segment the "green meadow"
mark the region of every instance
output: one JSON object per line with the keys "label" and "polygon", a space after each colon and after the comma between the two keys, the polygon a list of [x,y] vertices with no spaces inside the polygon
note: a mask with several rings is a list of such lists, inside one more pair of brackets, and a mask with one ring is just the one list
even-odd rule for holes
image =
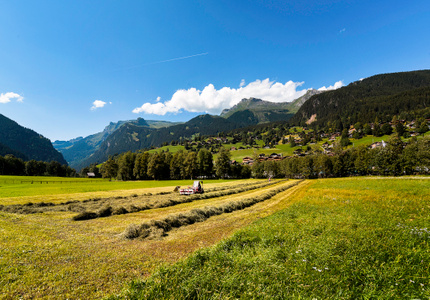
{"label": "green meadow", "polygon": [[301,197],[293,199],[290,206],[239,231],[230,238],[210,248],[197,251],[185,260],[170,266],[160,268],[147,279],[135,280],[123,292],[111,299],[429,299],[430,292],[430,178],[347,178],[340,179],[314,180]]}
{"label": "green meadow", "polygon": [[[150,189],[165,188],[170,191],[172,186],[187,186],[192,184],[192,180],[161,181],[152,180],[144,181],[110,181],[106,179],[67,178],[53,177],[19,176],[0,176],[0,204],[5,204],[6,200],[3,198],[8,198],[6,203],[14,203],[19,198],[26,202],[27,197],[34,197],[29,200],[39,202],[44,200],[43,196],[49,196],[48,199],[53,199],[57,195],[73,195],[92,192],[96,197],[98,192],[101,196],[105,196],[106,192],[119,191],[131,191],[141,189]],[[227,182],[230,180],[204,180],[206,184]]]}
{"label": "green meadow", "polygon": [[[205,181],[206,194],[186,197],[172,191],[176,185],[188,186],[192,181],[111,182],[103,180],[72,179],[66,184],[62,178],[36,178],[46,182],[29,184],[28,189],[22,187],[27,177],[1,177],[0,192],[9,189],[11,194],[26,193],[30,196],[0,197],[0,299],[101,299],[236,299],[429,299],[430,292],[430,177],[361,177],[311,180],[282,180],[269,182],[265,180]],[[93,213],[97,218],[77,219],[78,215]]]}

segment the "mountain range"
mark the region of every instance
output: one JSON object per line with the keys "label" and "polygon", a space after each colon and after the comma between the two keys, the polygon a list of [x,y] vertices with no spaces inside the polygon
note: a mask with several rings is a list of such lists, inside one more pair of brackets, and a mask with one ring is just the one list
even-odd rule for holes
{"label": "mountain range", "polygon": [[72,167],[78,170],[93,163],[101,162],[107,160],[110,155],[114,155],[129,151],[135,151],[142,149],[159,146],[163,143],[169,143],[173,140],[178,141],[184,138],[191,138],[194,134],[207,135],[215,135],[222,131],[226,132],[235,129],[258,124],[279,121],[286,121],[292,117],[301,103],[318,92],[314,90],[310,90],[302,97],[290,103],[274,103],[254,98],[244,99],[238,104],[228,110],[224,110],[221,116],[207,115],[200,115],[184,123],[173,123],[157,121],[147,121],[141,118],[136,120],[113,123],[106,127],[104,131],[84,138],[80,138],[68,141],[54,141],[54,147],[61,152]]}
{"label": "mountain range", "polygon": [[99,163],[107,160],[109,156],[141,149],[146,149],[197,135],[216,135],[221,132],[227,132],[235,129],[281,121],[288,121],[293,125],[301,125],[310,124],[323,126],[340,121],[345,124],[352,124],[356,122],[369,123],[379,120],[383,122],[390,121],[394,115],[410,119],[416,116],[430,117],[430,70],[382,74],[359,80],[337,90],[322,92],[315,90],[308,90],[306,94],[290,103],[275,103],[253,98],[244,99],[230,109],[223,110],[220,116],[208,115],[200,115],[184,123],[145,120],[141,118],[126,121],[112,122],[101,132],[85,137],[80,137],[67,141],[57,141],[53,143],[39,134],[22,126],[0,114],[0,155],[12,154],[25,160],[57,161],[63,164],[67,161],[71,167],[78,170],[93,163]]}

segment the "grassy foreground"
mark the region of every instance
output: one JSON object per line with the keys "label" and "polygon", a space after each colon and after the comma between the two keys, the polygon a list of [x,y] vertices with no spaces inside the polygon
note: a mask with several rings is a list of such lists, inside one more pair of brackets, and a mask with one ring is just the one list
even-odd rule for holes
{"label": "grassy foreground", "polygon": [[[116,191],[108,192],[109,198],[92,198],[93,193],[82,193],[83,200],[64,201],[60,200],[64,195],[46,195],[34,196],[34,201],[31,206],[19,197],[0,199],[0,206],[5,205],[0,212],[0,299],[98,299],[107,295],[119,292],[125,284],[136,278],[148,277],[157,266],[173,263],[187,256],[197,249],[210,246],[229,236],[238,229],[281,208],[278,204],[282,197],[282,193],[270,199],[243,210],[211,217],[207,221],[186,226],[173,230],[161,238],[145,240],[138,239],[132,240],[123,238],[122,234],[130,225],[163,218],[167,215],[185,214],[194,209],[202,209],[207,206],[218,206],[244,198],[255,197],[277,187],[271,186],[263,187],[260,180],[245,180],[219,183],[205,183],[205,199],[197,199],[172,193],[174,186],[134,190],[134,195],[124,196],[125,191]],[[95,212],[104,211],[107,206],[112,208],[112,214],[90,220],[74,221],[73,219],[81,210]],[[127,208],[128,214],[116,214],[117,208]],[[288,185],[295,181],[286,181],[275,185]],[[133,209],[141,206],[149,206],[144,210]],[[71,194],[72,199],[78,199],[77,194]],[[255,185],[256,189],[247,189]],[[233,190],[238,193],[229,194]],[[168,185],[172,181],[163,183]]]}
{"label": "grassy foreground", "polygon": [[160,268],[147,279],[134,281],[120,294],[110,299],[289,299],[333,299],[429,299],[430,293],[430,180],[426,178],[349,178],[339,179],[317,180],[307,187],[306,192],[285,209],[258,221],[236,233],[233,237],[222,242],[211,248],[197,251],[187,259],[170,266]]}

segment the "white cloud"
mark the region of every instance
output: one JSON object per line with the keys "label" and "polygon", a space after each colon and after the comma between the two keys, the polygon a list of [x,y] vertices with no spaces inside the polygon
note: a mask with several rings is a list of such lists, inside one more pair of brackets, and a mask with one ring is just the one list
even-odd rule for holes
{"label": "white cloud", "polygon": [[[107,103],[103,101],[99,100],[95,100],[93,103],[93,107],[92,105],[91,110],[95,110],[99,108],[103,108]],[[111,102],[110,103],[111,105]]]}
{"label": "white cloud", "polygon": [[8,93],[2,94],[4,93],[0,94],[0,103],[4,103],[3,104],[11,102],[12,99],[16,99],[17,102],[23,102],[23,97],[16,93],[10,92],[6,92]]}
{"label": "white cloud", "polygon": [[[305,82],[297,82],[289,81],[284,84],[267,79],[263,80],[257,80],[246,85],[244,80],[242,80],[238,89],[228,87],[224,87],[218,90],[211,84],[207,85],[202,91],[195,88],[191,88],[187,90],[179,90],[175,92],[170,100],[161,103],[159,96],[154,104],[148,102],[134,109],[132,113],[141,113],[161,115],[168,113],[177,113],[183,110],[191,112],[204,112],[214,114],[219,114],[224,108],[230,108],[245,98],[253,97],[272,102],[290,102],[304,95],[307,91],[306,89],[298,90],[297,88],[303,85]],[[344,85],[341,81],[327,88],[323,86],[323,90],[334,89]]]}
{"label": "white cloud", "polygon": [[328,87],[322,86],[324,87],[319,88],[318,91],[326,91],[333,90],[343,87],[344,85],[344,84],[342,80],[335,83],[335,84]]}
{"label": "white cloud", "polygon": [[339,33],[340,34],[344,33],[346,30],[346,28],[344,28],[340,30]]}

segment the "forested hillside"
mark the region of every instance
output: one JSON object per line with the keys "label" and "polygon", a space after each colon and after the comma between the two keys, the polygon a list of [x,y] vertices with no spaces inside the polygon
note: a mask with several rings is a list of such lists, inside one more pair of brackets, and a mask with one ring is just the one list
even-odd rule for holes
{"label": "forested hillside", "polygon": [[253,121],[246,124],[247,125],[252,125],[271,122],[286,121],[290,119],[298,110],[304,102],[314,95],[322,93],[321,92],[313,89],[306,91],[306,94],[291,102],[286,102],[276,103],[254,98],[243,99],[237,104],[231,108],[223,110],[220,116],[227,118],[236,122],[241,122],[241,117],[244,116]]}
{"label": "forested hillside", "polygon": [[172,141],[178,141],[187,138],[191,138],[194,134],[207,135],[215,135],[219,132],[232,130],[242,125],[217,116],[205,115],[200,115],[183,124],[157,129],[148,128],[129,123],[125,124],[107,138],[93,154],[76,166],[78,170],[93,163],[98,163],[106,161],[110,155],[120,154],[129,151],[135,151],[153,146],[159,146],[164,143],[169,143]]}
{"label": "forested hillside", "polygon": [[333,122],[341,120],[345,124],[353,124],[357,122],[366,123],[374,122],[376,118],[383,122],[387,122],[391,120],[394,115],[398,115],[402,119],[414,119],[422,117],[426,118],[430,117],[430,70],[417,71],[385,74],[377,75],[358,81],[352,83],[345,87],[336,90],[323,93],[312,97],[304,103],[297,113],[291,120],[292,124],[303,124],[311,119],[313,115],[316,119],[314,125],[326,126],[328,122]]}
{"label": "forested hillside", "polygon": [[88,159],[92,154],[98,150],[101,145],[108,137],[125,124],[130,124],[148,129],[149,128],[157,129],[176,125],[179,123],[164,121],[144,120],[142,117],[135,120],[112,122],[101,132],[85,137],[86,138],[81,137],[67,141],[55,141],[53,144],[56,149],[61,152],[71,167],[75,168],[80,166],[84,160]]}
{"label": "forested hillside", "polygon": [[62,164],[67,164],[66,160],[63,158],[62,154],[55,150],[50,140],[30,129],[24,128],[14,121],[0,114],[0,155],[4,156],[8,154],[12,154],[23,159],[29,160],[46,161],[44,162],[56,161]]}

